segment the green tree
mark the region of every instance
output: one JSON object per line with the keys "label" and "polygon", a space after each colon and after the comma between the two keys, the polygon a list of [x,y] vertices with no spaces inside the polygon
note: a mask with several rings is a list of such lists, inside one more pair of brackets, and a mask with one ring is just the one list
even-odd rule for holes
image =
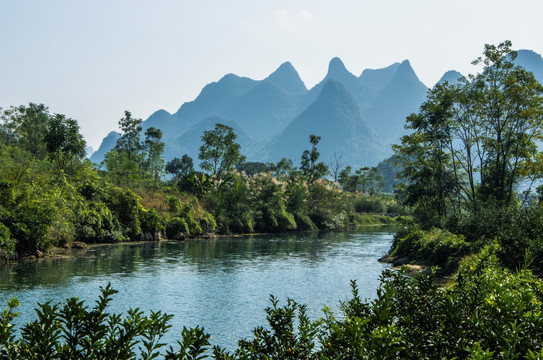
{"label": "green tree", "polygon": [[353,180],[352,167],[349,165],[344,168],[344,169],[340,171],[338,178],[338,180],[344,191],[354,192],[356,189],[357,184],[353,184]]}
{"label": "green tree", "polygon": [[299,177],[299,173],[298,169],[294,165],[293,159],[282,158],[281,160],[274,165],[272,170],[275,177],[282,180],[289,179],[293,181]]}
{"label": "green tree", "polygon": [[301,161],[301,165],[300,169],[302,173],[303,178],[310,184],[314,183],[317,179],[321,179],[329,173],[328,166],[323,162],[318,162],[320,155],[318,151],[317,146],[321,138],[320,136],[310,135],[310,143],[312,146],[311,150],[305,150],[302,155]]}
{"label": "green tree", "polygon": [[57,114],[50,119],[48,125],[44,138],[49,158],[54,162],[59,169],[67,170],[76,162],[80,161],[85,157],[86,149],[86,143],[79,131],[79,126],[76,120],[63,116],[65,115]]}
{"label": "green tree", "polygon": [[449,208],[458,213],[460,209],[459,204],[470,204],[476,200],[489,201],[496,200],[503,206],[510,206],[515,199],[514,186],[524,177],[540,177],[543,159],[535,144],[542,140],[543,108],[543,86],[535,80],[534,75],[513,63],[517,53],[511,50],[511,42],[507,41],[497,46],[485,45],[484,56],[473,63],[483,65],[482,72],[476,75],[471,75],[456,85],[440,85],[430,91],[418,114],[408,117],[406,127],[414,132],[402,138],[402,144],[395,147],[396,153],[405,161],[403,175],[407,183],[403,190],[405,202],[425,213],[433,213],[438,217],[446,216]]}
{"label": "green tree", "polygon": [[44,137],[51,117],[47,107],[43,104],[29,103],[28,107],[23,105],[16,107],[13,106],[3,112],[1,117],[4,123],[5,133],[9,142],[29,152],[38,159],[42,160],[46,158],[47,152],[46,145],[44,141]]}
{"label": "green tree", "polygon": [[164,149],[164,143],[161,141],[162,137],[162,130],[150,126],[145,132],[145,138],[143,146],[144,160],[144,171],[153,179],[152,181],[155,187],[159,182],[164,170],[164,161],[163,157]]}
{"label": "green tree", "polygon": [[482,162],[481,171],[481,186],[480,191],[483,198],[493,197],[507,205],[513,200],[514,186],[522,176],[538,175],[541,164],[541,157],[535,142],[543,139],[542,127],[543,121],[543,87],[535,78],[533,74],[512,62],[518,54],[511,50],[511,42],[507,41],[497,46],[485,45],[484,58],[477,59],[474,63],[484,65],[483,72],[474,78],[469,85],[477,91],[479,96],[477,105],[474,109],[482,135],[480,143],[486,155]]}
{"label": "green tree", "polygon": [[245,158],[240,151],[240,145],[236,142],[237,136],[231,127],[217,122],[213,130],[204,131],[201,138],[202,144],[199,149],[199,153],[198,158],[202,161],[200,165],[202,169],[216,175],[219,180],[224,179],[225,174],[234,169],[234,166],[244,162]]}
{"label": "green tree", "polygon": [[108,174],[113,181],[118,184],[125,185],[135,184],[142,181],[145,176],[145,166],[144,143],[140,142],[142,129],[141,124],[143,120],[133,118],[129,111],[125,111],[125,116],[119,120],[119,126],[121,130],[121,136],[117,141],[116,146],[106,154],[103,162],[108,171]]}
{"label": "green tree", "polygon": [[366,167],[362,167],[353,173],[352,172],[352,167],[347,165],[339,174],[339,182],[342,187],[345,191],[354,192],[358,191],[359,189],[363,192],[366,192],[365,186],[367,182],[364,179],[365,174],[370,168]]}
{"label": "green tree", "polygon": [[142,145],[140,141],[142,129],[141,125],[142,121],[141,119],[137,119],[132,117],[132,115],[129,111],[125,111],[125,117],[119,120],[119,126],[122,132],[121,136],[117,141],[115,149],[121,152],[126,154],[128,161],[135,161],[138,156],[141,149],[142,149]]}
{"label": "green tree", "polygon": [[166,172],[173,175],[177,178],[188,175],[194,171],[193,160],[191,157],[186,154],[184,154],[181,159],[176,157],[174,158],[166,164]]}
{"label": "green tree", "polygon": [[364,191],[373,196],[379,194],[382,190],[384,186],[383,178],[379,171],[377,167],[373,167],[368,169],[362,178],[362,184]]}
{"label": "green tree", "polygon": [[449,125],[452,112],[452,94],[446,87],[437,86],[429,92],[427,100],[421,105],[419,113],[410,115],[407,119],[406,128],[414,130],[411,134],[403,137],[400,146],[394,146],[395,151],[405,159],[403,172],[401,174],[407,181],[402,190],[403,197],[401,201],[406,205],[412,207],[422,217],[427,225],[433,225],[447,214],[447,209],[456,196],[459,178],[456,179],[449,149],[452,138]]}

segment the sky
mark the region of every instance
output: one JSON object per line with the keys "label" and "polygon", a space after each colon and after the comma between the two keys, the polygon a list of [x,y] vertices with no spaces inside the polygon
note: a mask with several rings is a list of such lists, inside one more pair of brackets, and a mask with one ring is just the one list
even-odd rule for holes
{"label": "sky", "polygon": [[244,0],[98,0],[88,1],[66,0],[0,0],[0,106],[4,109],[33,102],[48,105],[50,113],[62,113],[77,120],[88,144],[96,150],[108,132],[118,130],[118,121],[127,109],[135,117],[145,119],[157,110],[164,109],[174,114],[184,102],[193,100],[205,85],[231,73],[259,80],[265,78],[285,61],[291,62],[309,89],[325,76],[329,61],[334,57],[340,57],[349,71],[358,76],[366,69],[377,69],[407,59],[423,83],[432,87],[446,71],[455,69],[465,75],[478,71],[470,62],[481,55],[485,44],[496,44],[511,39],[514,49],[529,49],[543,55],[543,1],[539,0],[379,0],[335,0],[282,0],[266,1]]}

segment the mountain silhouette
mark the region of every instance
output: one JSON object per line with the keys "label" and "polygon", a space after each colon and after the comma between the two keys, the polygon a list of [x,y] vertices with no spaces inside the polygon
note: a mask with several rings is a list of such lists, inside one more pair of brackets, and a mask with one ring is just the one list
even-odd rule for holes
{"label": "mountain silhouette", "polygon": [[205,86],[195,100],[183,104],[173,116],[176,118],[171,125],[167,132],[167,137],[176,137],[181,134],[194,124],[211,116],[216,116],[221,113],[228,101],[249,91],[257,85],[257,81],[244,77],[240,77],[234,74],[227,74],[217,82],[211,83]]}
{"label": "mountain silhouette", "polygon": [[537,80],[541,83],[543,83],[543,59],[541,55],[534,52],[530,50],[519,50],[517,53],[517,57],[514,62],[519,65],[532,72]]}
{"label": "mountain silhouette", "polygon": [[310,90],[304,98],[303,103],[306,107],[307,106],[317,99],[326,83],[330,80],[334,80],[342,84],[353,98],[355,100],[361,111],[365,111],[370,105],[372,100],[375,96],[375,90],[365,86],[355,75],[348,71],[340,58],[336,57],[329,62],[327,74],[322,81],[321,81]]}
{"label": "mountain silhouette", "polygon": [[223,108],[219,116],[234,119],[253,137],[257,139],[263,140],[280,133],[301,110],[301,105],[300,96],[290,94],[284,91],[271,82],[267,81],[262,81],[246,94],[233,99],[227,104]]}
{"label": "mountain silhouette", "polygon": [[204,132],[214,129],[215,124],[220,123],[231,127],[237,136],[237,141],[240,145],[242,154],[246,156],[248,161],[255,161],[255,158],[262,158],[262,143],[250,137],[238,123],[234,121],[215,116],[213,116],[200,121],[192,126],[185,132],[175,139],[169,140],[167,144],[170,148],[175,149],[175,153],[169,154],[168,159],[175,157],[181,158],[185,154],[193,158],[196,166],[198,163],[198,155],[201,142],[201,138]]}
{"label": "mountain silhouette", "polygon": [[383,87],[370,110],[366,114],[368,121],[371,125],[377,134],[382,140],[385,146],[389,147],[393,143],[398,141],[401,136],[405,134],[404,126],[406,117],[412,113],[417,112],[420,106],[426,97],[427,88],[418,78],[411,66],[408,60],[404,60],[398,67],[389,83]]}
{"label": "mountain silhouette", "polygon": [[460,72],[453,70],[451,70],[446,72],[436,84],[443,84],[446,82],[451,85],[455,85],[458,84],[460,79],[464,77]]}
{"label": "mountain silhouette", "polygon": [[290,62],[285,62],[269,76],[262,81],[271,83],[275,85],[287,93],[297,95],[301,95],[307,92],[307,88],[301,79],[298,73]]}
{"label": "mountain silhouette", "polygon": [[360,76],[359,79],[363,86],[377,90],[380,90],[390,82],[396,73],[400,65],[401,64],[397,62],[387,67],[379,69],[365,69]]}
{"label": "mountain silhouette", "polygon": [[379,140],[369,125],[363,118],[356,102],[346,89],[344,85],[337,81],[330,79],[325,83],[319,96],[312,104],[297,117],[293,121],[280,135],[273,139],[269,149],[269,160],[276,162],[284,157],[292,159],[298,162],[304,150],[310,148],[309,139],[310,134],[321,136],[321,140],[318,146],[322,161],[327,162],[335,153],[348,163],[354,166],[362,166],[362,164],[376,164],[382,157],[385,152]]}
{"label": "mountain silhouette", "polygon": [[101,144],[98,150],[96,150],[91,156],[89,160],[97,164],[101,163],[105,156],[105,154],[115,147],[117,141],[121,135],[113,130],[103,139]]}
{"label": "mountain silhouette", "polygon": [[[233,127],[238,135],[243,154],[251,161],[276,161],[283,157],[290,158],[298,162],[303,151],[310,148],[309,135],[314,134],[322,137],[319,147],[324,162],[335,154],[342,156],[347,165],[364,166],[378,162],[391,154],[390,145],[399,141],[400,137],[406,133],[404,127],[406,116],[417,111],[426,98],[427,88],[418,78],[408,60],[379,69],[365,69],[358,78],[347,70],[342,60],[336,57],[329,62],[327,73],[321,82],[308,90],[291,63],[285,62],[263,80],[255,80],[228,73],[218,81],[206,85],[194,100],[184,103],[173,115],[164,110],[155,111],[142,125],[144,129],[152,126],[161,129],[164,135],[166,161],[187,153],[193,158],[197,157],[202,131],[211,129],[217,121]],[[541,55],[529,50],[519,50],[515,63],[534,73],[536,79],[543,83],[543,60]],[[105,154],[114,147],[119,134],[111,131],[103,141],[99,149],[91,155],[91,161],[98,163],[103,160]],[[454,70],[444,74],[439,82],[455,83],[462,75]]]}

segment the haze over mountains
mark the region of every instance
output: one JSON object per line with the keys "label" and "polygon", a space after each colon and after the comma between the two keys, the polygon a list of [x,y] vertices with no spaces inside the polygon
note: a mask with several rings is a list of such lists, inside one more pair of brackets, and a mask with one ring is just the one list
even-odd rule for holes
{"label": "haze over mountains", "polygon": [[[311,133],[322,137],[318,147],[323,161],[327,162],[336,155],[341,156],[343,162],[357,168],[363,166],[373,166],[391,154],[391,144],[396,143],[406,132],[404,128],[406,116],[418,110],[420,105],[425,99],[428,88],[420,81],[408,60],[379,69],[366,69],[357,77],[346,69],[341,59],[335,58],[330,61],[326,77],[311,89],[307,89],[291,62],[286,62],[264,80],[256,80],[231,74],[205,86],[195,100],[182,104],[177,112],[172,114],[164,110],[158,110],[143,122],[144,129],[152,126],[162,129],[166,161],[187,154],[198,164],[197,156],[203,131],[212,129],[217,122],[233,127],[236,133],[243,152],[248,161],[275,162],[284,157],[293,159],[297,164],[304,149],[310,149],[309,138]],[[529,50],[519,50],[516,62],[532,72],[543,83],[543,57]],[[91,156],[91,160],[97,163],[101,162],[108,151],[114,147],[119,134],[111,131],[103,141],[99,149]],[[455,83],[462,75],[455,71],[447,71],[439,82]]]}

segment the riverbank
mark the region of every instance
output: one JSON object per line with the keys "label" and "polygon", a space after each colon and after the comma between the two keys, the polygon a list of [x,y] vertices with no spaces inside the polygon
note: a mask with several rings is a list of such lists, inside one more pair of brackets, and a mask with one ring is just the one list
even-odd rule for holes
{"label": "riverbank", "polygon": [[0,263],[12,263],[20,261],[34,261],[49,258],[61,258],[75,255],[79,256],[88,249],[92,249],[97,247],[129,245],[135,245],[153,242],[170,242],[189,241],[205,239],[231,237],[267,236],[276,235],[297,234],[327,232],[331,231],[334,232],[364,230],[366,228],[395,227],[409,221],[410,216],[392,216],[385,214],[357,214],[352,220],[357,221],[346,228],[341,230],[334,230],[322,231],[318,230],[302,231],[291,231],[280,233],[252,233],[228,234],[217,234],[213,232],[205,232],[203,235],[181,236],[176,239],[172,239],[165,237],[161,234],[151,237],[146,237],[150,240],[140,240],[117,242],[88,243],[80,241],[76,241],[68,243],[63,247],[55,246],[45,252],[39,251],[36,253],[16,258],[0,259]]}

